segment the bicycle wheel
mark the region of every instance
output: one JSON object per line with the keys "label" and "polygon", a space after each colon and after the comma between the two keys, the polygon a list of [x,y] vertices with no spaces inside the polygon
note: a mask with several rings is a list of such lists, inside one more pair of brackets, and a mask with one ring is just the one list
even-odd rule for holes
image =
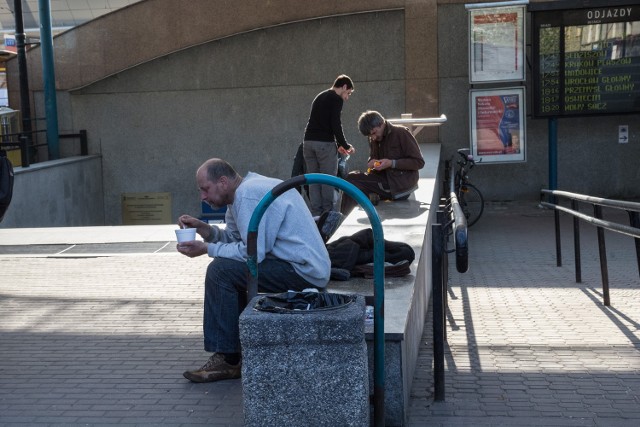
{"label": "bicycle wheel", "polygon": [[469,227],[473,225],[478,221],[482,214],[484,209],[484,200],[482,195],[478,189],[474,185],[467,183],[461,185],[457,195],[460,205],[467,219],[467,226]]}

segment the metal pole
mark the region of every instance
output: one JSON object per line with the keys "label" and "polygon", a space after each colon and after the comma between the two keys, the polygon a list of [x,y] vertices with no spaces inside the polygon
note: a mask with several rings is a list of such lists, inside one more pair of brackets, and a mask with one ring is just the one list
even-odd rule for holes
{"label": "metal pole", "polygon": [[[442,231],[443,235],[442,250],[442,311],[442,323],[443,343],[447,342],[446,315],[448,307],[448,285],[449,281],[448,274],[448,253],[447,249],[448,245],[448,236],[451,225],[447,227],[443,227]],[[443,371],[444,369],[444,347],[443,349]],[[452,242],[456,247],[456,241]],[[454,239],[457,237],[454,232]]]}
{"label": "metal pole", "polygon": [[[549,175],[549,190],[557,190],[557,117],[552,117],[548,119],[548,153]],[[553,200],[552,203],[556,203]]]}
{"label": "metal pole", "polygon": [[[575,271],[576,283],[581,283],[581,260],[580,241],[579,218],[573,215],[574,241],[574,251],[575,267]],[[571,204],[573,210],[578,211],[578,203],[576,200],[572,200]]]}
{"label": "metal pole", "polygon": [[[557,117],[550,117],[548,120],[548,144],[549,190],[557,190]],[[554,211],[556,234],[556,246],[557,266],[560,267],[562,265],[560,239],[559,212],[555,209]],[[551,196],[551,203],[557,204],[555,196]]]}
{"label": "metal pole", "polygon": [[24,134],[20,134],[19,139],[21,150],[21,159],[22,167],[28,167],[30,166],[30,162],[28,150],[29,148],[28,143],[28,139]]}
{"label": "metal pole", "polygon": [[[637,212],[627,211],[630,219],[630,226],[637,228],[640,228],[640,214]],[[640,238],[634,238],[636,250],[636,255],[639,274],[640,274]]]}
{"label": "metal pole", "polygon": [[558,268],[562,266],[561,241],[560,232],[560,224],[559,211],[556,209],[554,209],[554,216],[555,234],[556,252],[557,264]]}
{"label": "metal pole", "polygon": [[87,131],[85,130],[80,130],[79,133],[80,137],[80,141],[81,155],[84,156],[88,155],[88,148]]}
{"label": "metal pole", "polygon": [[57,113],[57,106],[55,80],[53,45],[50,5],[50,0],[39,0],[40,30],[43,71],[45,98],[45,105],[47,129],[46,130],[49,153],[49,159],[57,159],[60,157],[59,152],[59,137]]}
{"label": "metal pole", "polygon": [[22,120],[22,129],[23,135],[21,135],[22,150],[27,152],[22,154],[22,166],[27,168],[32,161],[32,153],[28,152],[31,147],[31,130],[32,132],[30,105],[28,77],[28,72],[26,58],[25,36],[24,29],[22,7],[22,0],[14,0],[14,9],[16,28],[15,36],[16,40],[17,55],[19,76],[20,96],[20,108]]}
{"label": "metal pole", "polygon": [[[608,272],[606,250],[605,244],[604,229],[601,227],[597,227],[597,232],[599,252],[600,263],[602,280],[603,294],[604,306],[610,306]],[[594,205],[594,217],[598,219],[602,219],[602,207],[598,205]]]}
{"label": "metal pole", "polygon": [[442,264],[444,248],[444,231],[441,224],[434,224],[432,227],[432,281],[433,303],[433,337],[434,359],[434,401],[444,401],[445,390],[444,349],[444,309],[442,275],[443,268]]}

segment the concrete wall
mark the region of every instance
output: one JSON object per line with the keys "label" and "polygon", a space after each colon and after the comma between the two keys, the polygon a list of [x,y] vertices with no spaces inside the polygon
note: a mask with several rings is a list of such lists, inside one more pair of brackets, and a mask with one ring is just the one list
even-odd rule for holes
{"label": "concrete wall", "polygon": [[4,219],[0,224],[0,228],[29,227],[50,227],[104,225],[103,186],[101,166],[102,159],[98,156],[83,156],[33,164],[27,168],[18,167],[14,169],[15,175],[13,197]]}
{"label": "concrete wall", "polygon": [[[59,35],[54,40],[56,87],[61,93],[84,87],[125,70],[191,47],[253,31],[294,23],[308,22],[333,17],[380,11],[406,10],[404,17],[405,31],[403,43],[397,47],[404,50],[406,110],[422,116],[437,116],[437,52],[433,47],[437,41],[435,21],[437,0],[351,0],[347,2],[319,2],[315,0],[278,0],[267,2],[260,0],[247,0],[240,2],[230,2],[222,0],[191,0],[187,2],[171,0],[144,0],[88,22]],[[43,90],[42,56],[39,46],[32,46],[27,52],[29,86],[35,97]],[[350,38],[332,38],[333,54],[328,57],[315,57],[314,67],[337,65],[346,55],[342,52],[354,53],[353,44]],[[18,61],[14,59],[7,62],[10,105],[16,109],[20,109]],[[356,47],[357,55],[377,56],[384,62],[375,49],[363,50]],[[34,105],[34,117],[45,115],[42,105]],[[295,52],[289,52],[288,60],[294,59],[297,52],[308,48],[302,44]],[[423,134],[434,137],[434,131]]]}
{"label": "concrete wall", "polygon": [[68,109],[77,128],[86,129],[89,136],[89,153],[102,153],[105,185],[105,216],[107,224],[120,224],[120,194],[127,192],[172,192],[172,218],[184,213],[199,214],[200,206],[195,180],[195,170],[207,158],[220,157],[230,161],[243,176],[248,170],[284,179],[290,177],[294,154],[302,139],[312,99],[319,92],[329,87],[339,73],[347,73],[355,80],[355,91],[343,109],[343,126],[347,139],[358,148],[350,162],[353,167],[365,164],[368,151],[366,140],[357,130],[357,116],[366,109],[375,109],[389,117],[399,117],[404,111],[404,15],[401,10],[327,18],[279,26],[251,32],[189,48],[127,70],[81,89],[70,92]]}

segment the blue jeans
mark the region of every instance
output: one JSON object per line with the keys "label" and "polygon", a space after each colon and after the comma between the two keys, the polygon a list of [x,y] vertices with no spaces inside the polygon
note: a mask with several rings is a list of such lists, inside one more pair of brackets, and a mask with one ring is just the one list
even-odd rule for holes
{"label": "blue jeans", "polygon": [[[239,325],[239,317],[247,302],[247,287],[250,275],[246,262],[242,262],[219,257],[212,260],[208,267],[205,282],[204,315],[203,323],[204,339],[204,348],[206,352],[236,353],[240,352]],[[306,288],[314,288],[314,286],[301,277],[288,262],[276,259],[265,259],[258,267],[258,291],[265,293],[277,293],[289,290],[300,291]]]}

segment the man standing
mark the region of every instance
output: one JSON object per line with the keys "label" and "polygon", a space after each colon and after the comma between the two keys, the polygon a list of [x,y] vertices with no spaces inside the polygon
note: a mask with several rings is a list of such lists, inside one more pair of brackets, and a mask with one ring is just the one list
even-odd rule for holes
{"label": "man standing", "polygon": [[[213,258],[207,269],[205,281],[204,316],[203,325],[205,351],[214,353],[200,369],[183,373],[184,377],[194,382],[208,382],[241,377],[241,352],[239,334],[239,316],[246,304],[249,271],[246,263],[248,225],[255,209],[265,194],[282,181],[250,172],[243,178],[224,160],[213,158],[205,162],[195,173],[201,199],[216,209],[227,205],[226,225],[224,229],[206,223],[188,215],[179,216],[178,224],[182,227],[195,228],[204,241],[178,243],[177,250],[186,256],[194,257],[206,254]],[[330,259],[317,227],[301,195],[295,190],[289,190],[275,199],[262,217],[258,232],[258,288],[260,292],[277,293],[289,290],[300,291],[307,288],[325,288],[330,276]]]}
{"label": "man standing", "polygon": [[[348,100],[354,89],[352,80],[347,75],[341,75],[336,78],[333,87],[318,94],[312,103],[310,116],[304,133],[303,152],[306,168],[306,173],[321,173],[336,176],[338,168],[338,152],[344,155],[349,155],[355,152],[354,148],[347,142],[342,130],[341,119],[341,113],[344,102]],[[335,191],[333,187],[324,185],[311,185],[309,189],[310,209],[313,216],[319,216],[323,213],[334,209],[334,199]]]}
{"label": "man standing", "polygon": [[[424,165],[424,160],[416,140],[406,127],[390,124],[378,111],[366,111],[359,116],[358,123],[359,131],[368,138],[370,151],[367,165],[368,169],[367,173],[359,172],[353,172],[348,175],[346,180],[353,184],[367,195],[375,194],[382,200],[404,200],[418,187],[419,171]],[[349,214],[357,204],[352,198],[344,194],[342,200],[340,212],[345,216]]]}

